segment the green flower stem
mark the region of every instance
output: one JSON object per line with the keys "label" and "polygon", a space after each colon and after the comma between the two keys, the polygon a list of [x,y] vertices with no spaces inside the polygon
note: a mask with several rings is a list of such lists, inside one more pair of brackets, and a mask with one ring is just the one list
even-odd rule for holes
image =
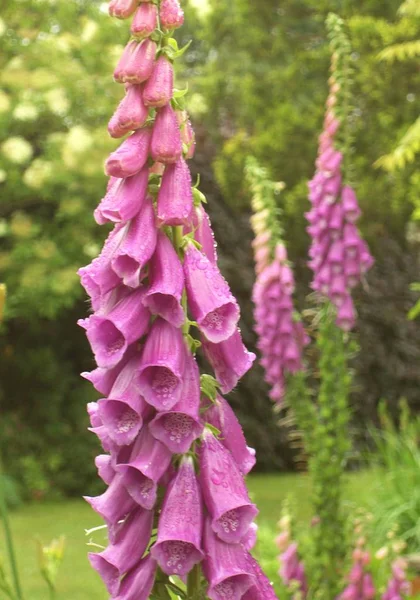
{"label": "green flower stem", "polygon": [[0,516],[3,523],[6,545],[11,571],[16,600],[23,600],[23,595],[21,589],[18,570],[15,553],[7,506],[3,485],[1,485],[1,479],[3,475],[2,467],[0,462]]}
{"label": "green flower stem", "polygon": [[200,600],[201,584],[201,570],[199,565],[195,565],[188,575],[187,584],[187,600]]}

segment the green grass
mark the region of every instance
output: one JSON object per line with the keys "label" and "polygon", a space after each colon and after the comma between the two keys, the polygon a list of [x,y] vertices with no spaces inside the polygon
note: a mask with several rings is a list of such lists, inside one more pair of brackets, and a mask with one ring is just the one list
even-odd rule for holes
{"label": "green grass", "polygon": [[[25,600],[47,600],[47,592],[38,572],[36,553],[36,539],[40,538],[45,544],[64,533],[66,539],[66,551],[58,582],[59,591],[57,600],[105,600],[108,596],[97,575],[91,568],[86,558],[87,549],[84,529],[98,526],[102,522],[88,505],[81,500],[73,500],[60,503],[32,505],[26,506],[13,513],[11,518],[22,582],[25,594]],[[259,523],[273,530],[273,536],[283,500],[289,496],[293,498],[292,506],[299,519],[305,522],[310,520],[310,478],[305,475],[255,475],[249,478],[250,493],[260,509]],[[371,473],[365,472],[351,475],[347,478],[345,496],[349,504],[365,505],[373,491],[375,478]],[[0,536],[0,553],[4,554],[3,540]]]}

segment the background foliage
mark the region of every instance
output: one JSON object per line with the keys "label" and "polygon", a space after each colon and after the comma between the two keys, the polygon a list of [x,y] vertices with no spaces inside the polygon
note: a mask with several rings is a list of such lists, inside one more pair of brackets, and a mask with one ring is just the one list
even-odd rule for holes
{"label": "background foliage", "polygon": [[[358,372],[353,398],[356,427],[375,417],[377,400],[383,396],[395,408],[400,395],[419,408],[419,323],[406,321],[406,314],[417,298],[408,285],[417,279],[418,235],[415,228],[407,229],[420,192],[420,177],[413,162],[403,170],[386,171],[372,167],[379,158],[391,152],[417,118],[420,76],[415,56],[391,65],[377,56],[386,46],[419,39],[419,13],[398,13],[399,0],[335,0],[258,0],[210,0],[206,3],[191,0],[187,5],[187,26],[182,29],[182,44],[194,36],[194,44],[185,59],[183,78],[188,79],[191,92],[190,108],[199,141],[195,169],[201,171],[222,259],[222,267],[242,305],[244,338],[253,346],[250,294],[253,278],[249,223],[249,193],[244,183],[243,166],[249,152],[270,168],[272,177],[288,184],[283,195],[287,243],[297,267],[301,299],[308,292],[306,263],[307,240],[303,213],[307,209],[306,182],[312,175],[327,88],[329,58],[323,20],[330,9],[349,19],[354,55],[356,100],[354,163],[354,178],[364,213],[362,226],[378,262],[359,296],[360,318]],[[0,22],[0,279],[8,285],[7,321],[2,330],[0,374],[1,447],[9,472],[29,495],[37,497],[51,492],[73,494],[92,491],[92,460],[96,445],[86,432],[85,403],[93,398],[91,388],[77,374],[91,366],[90,351],[74,321],[88,310],[75,271],[96,254],[106,231],[95,226],[91,213],[106,187],[101,165],[107,153],[117,144],[106,136],[106,123],[123,90],[111,80],[111,72],[127,36],[125,27],[106,16],[106,4],[97,1],[21,0],[5,3]],[[285,450],[286,434],[279,433],[263,388],[261,370],[256,367],[232,397],[251,442],[258,448],[260,469],[292,466],[292,452]]]}

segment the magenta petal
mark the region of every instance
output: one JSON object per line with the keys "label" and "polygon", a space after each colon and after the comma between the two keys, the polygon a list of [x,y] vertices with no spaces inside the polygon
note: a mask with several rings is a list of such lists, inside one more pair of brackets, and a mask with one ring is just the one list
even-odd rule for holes
{"label": "magenta petal", "polygon": [[189,244],[185,253],[184,268],[188,301],[192,316],[197,322],[201,331],[210,342],[219,343],[228,339],[235,333],[240,314],[239,307],[226,282],[217,267],[210,262],[205,255],[196,248],[193,244]]}
{"label": "magenta petal", "polygon": [[245,437],[241,426],[234,412],[227,401],[223,397],[218,396],[216,402],[214,402],[206,413],[206,420],[221,432],[221,436],[220,440],[226,448],[230,451],[240,470],[244,475],[250,472],[256,463],[255,450],[247,446]]}
{"label": "magenta petal", "polygon": [[182,331],[174,327],[161,318],[157,318],[153,324],[145,344],[137,382],[140,390],[147,402],[159,410],[169,410],[179,401],[182,385],[182,376],[184,371],[186,351]]}
{"label": "magenta petal", "polygon": [[153,131],[151,145],[151,153],[153,160],[163,163],[173,163],[177,161],[182,154],[182,144],[180,131],[176,114],[169,104],[157,110]]}
{"label": "magenta petal", "polygon": [[102,495],[95,497],[83,497],[92,507],[107,523],[109,531],[110,539],[114,537],[119,522],[123,519],[134,509],[136,505],[133,499],[128,493],[123,483],[123,479],[120,474],[116,474],[108,488]]}
{"label": "magenta petal", "polygon": [[161,316],[175,327],[179,327],[185,322],[185,314],[181,304],[181,300],[184,283],[184,277],[182,265],[174,248],[171,242],[163,232],[159,232],[155,252],[151,260],[149,268],[149,278],[150,284],[143,300],[144,305],[147,306],[151,313]]}
{"label": "magenta petal", "polygon": [[191,177],[188,165],[181,156],[174,164],[170,164],[166,166],[162,179],[161,186],[159,190],[157,202],[157,218],[159,225],[171,226],[184,225],[189,221],[193,205],[193,198],[191,186]]}
{"label": "magenta petal", "polygon": [[157,564],[149,554],[139,562],[139,564],[129,572],[122,582],[118,595],[114,600],[148,600],[152,591],[154,585],[156,574]]}
{"label": "magenta petal", "polygon": [[274,591],[272,584],[262,570],[259,564],[252,556],[248,554],[248,560],[253,572],[255,580],[255,585],[248,590],[243,597],[242,600],[277,600],[277,597]]}
{"label": "magenta petal", "polygon": [[130,223],[125,237],[121,243],[112,260],[111,265],[115,273],[122,279],[123,283],[129,287],[134,288],[139,287],[143,268],[148,262],[152,256],[156,245],[157,235],[157,230],[155,226],[155,215],[151,197],[147,197],[140,212]]}
{"label": "magenta petal", "polygon": [[108,368],[115,366],[122,358],[128,346],[139,339],[146,331],[148,326],[150,313],[142,304],[142,298],[145,290],[141,289],[133,292],[120,301],[111,312],[106,315],[93,315],[88,319],[87,328],[87,335],[99,367]]}
{"label": "magenta petal", "polygon": [[85,372],[81,373],[82,377],[91,382],[95,389],[104,396],[108,396],[116,379],[124,367],[136,351],[136,347],[135,344],[128,348],[120,362],[114,367],[108,369],[99,367],[91,372]]}
{"label": "magenta petal", "polygon": [[237,543],[245,536],[253,520],[258,513],[256,506],[250,501],[243,477],[230,453],[209,430],[205,430],[202,439],[202,443],[199,450],[200,466],[200,481],[205,503],[210,514],[212,527],[220,539],[228,543]]}
{"label": "magenta petal", "polygon": [[128,177],[134,175],[142,169],[146,163],[149,149],[152,131],[150,127],[145,127],[137,131],[127,138],[108,158],[105,165],[106,174],[113,177],[122,178]]}
{"label": "magenta petal", "polygon": [[160,442],[153,437],[146,426],[144,426],[133,446],[128,462],[120,463],[116,464],[116,470],[122,474],[125,487],[132,498],[142,507],[149,510],[154,506],[156,500],[157,484],[168,468],[172,457],[171,452]]}
{"label": "magenta petal", "polygon": [[216,265],[217,261],[216,243],[209,217],[202,205],[194,208],[192,212],[192,224],[183,229],[186,234],[194,230],[194,236],[196,240],[201,246],[202,251],[204,252],[208,259],[212,264]]}
{"label": "magenta petal", "polygon": [[245,535],[241,542],[244,548],[249,551],[253,549],[257,542],[258,527],[256,523],[251,523],[247,533]]}
{"label": "magenta petal", "polygon": [[105,196],[94,212],[95,221],[99,224],[103,224],[107,222],[124,223],[131,219],[139,213],[145,201],[148,183],[148,170],[145,166],[141,171],[131,177],[124,179],[116,179],[108,190]]}
{"label": "magenta petal", "polygon": [[190,354],[187,359],[184,373],[180,400],[170,411],[160,412],[149,425],[150,431],[154,437],[166,445],[171,452],[181,454],[188,451],[193,441],[201,435],[203,427],[200,421],[200,377],[198,367],[196,361]]}
{"label": "magenta petal", "polygon": [[235,387],[239,380],[250,368],[255,359],[255,355],[247,350],[243,343],[239,330],[236,330],[230,338],[218,344],[211,343],[203,338],[202,343],[203,349],[207,358],[215,371],[216,377],[221,387],[222,393],[228,393]]}
{"label": "magenta petal", "polygon": [[213,531],[209,520],[206,519],[204,531],[204,547],[206,555],[203,565],[204,573],[209,584],[207,595],[212,600],[240,600],[247,591],[255,584],[255,580],[252,568],[250,567],[246,552],[241,544],[228,544],[220,540]]}
{"label": "magenta petal", "polygon": [[107,238],[100,254],[88,265],[79,269],[78,273],[81,279],[81,283],[92,300],[94,310],[98,309],[101,303],[103,296],[112,290],[120,283],[120,279],[116,273],[111,269],[111,260],[125,235],[125,227],[118,223],[110,233]]}
{"label": "magenta petal", "polygon": [[105,428],[111,440],[118,445],[128,445],[133,442],[140,430],[143,424],[143,417],[149,412],[150,408],[138,391],[135,385],[134,381],[140,361],[138,356],[134,356],[128,363],[117,378],[111,391],[107,399],[103,399],[98,402],[99,410],[99,415]]}
{"label": "magenta petal", "polygon": [[124,97],[121,101],[108,124],[108,131],[112,138],[120,138],[130,132],[138,129],[143,126],[147,119],[148,115],[148,110],[144,104],[142,97],[141,85],[128,85],[126,88],[126,93]]}
{"label": "magenta petal", "polygon": [[115,471],[112,465],[112,459],[110,455],[98,455],[95,459],[95,464],[98,470],[98,474],[101,479],[108,485],[110,485],[115,475]]}
{"label": "magenta petal", "polygon": [[195,474],[193,461],[192,457],[184,457],[178,472],[168,488],[164,501],[159,521],[157,539],[151,551],[152,555],[158,562],[160,567],[166,574],[182,576],[188,574],[192,567],[203,559],[203,553],[201,549],[201,540],[203,521],[203,513],[201,496],[199,486]]}
{"label": "magenta petal", "polygon": [[88,555],[91,565],[100,575],[104,581],[109,593],[113,596],[117,594],[120,588],[120,580],[123,574],[132,569],[139,561],[142,557],[149,543],[153,524],[153,511],[148,511],[140,508],[133,511],[127,518],[121,528],[114,544],[110,545],[101,553],[91,553]]}
{"label": "magenta petal", "polygon": [[173,82],[174,76],[172,63],[164,56],[160,56],[156,62],[152,73],[145,85],[143,92],[143,99],[146,106],[155,107],[161,107],[169,103],[173,94]]}

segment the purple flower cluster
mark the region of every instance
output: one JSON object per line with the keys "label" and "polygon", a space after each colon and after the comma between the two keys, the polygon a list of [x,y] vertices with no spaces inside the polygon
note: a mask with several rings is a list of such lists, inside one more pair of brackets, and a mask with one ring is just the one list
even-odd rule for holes
{"label": "purple flower cluster", "polygon": [[394,562],[392,566],[392,575],[387,585],[387,588],[382,596],[382,600],[401,600],[410,595],[411,590],[411,586],[408,580],[406,571],[407,567],[406,561],[403,558],[399,557]]}
{"label": "purple flower cluster", "polygon": [[367,566],[370,561],[370,554],[360,546],[353,551],[353,564],[348,577],[348,584],[344,590],[340,595],[338,600],[373,600],[376,593],[371,573],[367,571]]}
{"label": "purple flower cluster", "polygon": [[273,260],[269,260],[268,256],[267,237],[260,232],[256,237],[254,242],[257,277],[253,291],[253,300],[255,305],[254,316],[256,324],[255,329],[258,335],[258,347],[262,355],[261,364],[265,370],[265,379],[271,387],[269,395],[276,402],[280,403],[284,397],[285,389],[285,378],[287,373],[295,373],[303,368],[302,359],[302,349],[310,342],[300,321],[294,319],[293,301],[292,297],[294,290],[294,279],[293,272],[287,261],[287,250],[281,242],[276,244]]}
{"label": "purple flower cluster", "polygon": [[96,458],[98,473],[108,488],[101,496],[85,498],[107,523],[109,545],[102,552],[89,554],[92,566],[100,573],[112,598],[119,600],[146,600],[153,591],[158,566],[164,574],[184,577],[200,562],[207,584],[207,596],[212,600],[265,600],[275,597],[270,584],[249,552],[255,540],[254,519],[258,511],[249,498],[243,476],[255,465],[255,452],[248,448],[240,425],[225,399],[202,388],[195,352],[199,342],[189,334],[192,324],[199,329],[203,351],[214,370],[221,392],[228,393],[252,364],[254,356],[245,349],[238,329],[239,307],[218,268],[211,224],[201,204],[194,201],[190,172],[186,160],[193,154],[193,134],[186,113],[174,111],[172,59],[166,53],[171,30],[183,23],[183,13],[177,0],[139,3],[135,0],[111,0],[109,13],[122,19],[133,15],[132,32],[135,39],[129,42],[115,70],[115,80],[125,84],[125,95],[108,126],[112,137],[128,136],[106,162],[106,171],[110,178],[107,192],[94,213],[97,223],[114,225],[99,256],[80,271],[81,282],[90,297],[94,313],[79,323],[86,331],[98,368],[82,375],[91,382],[103,398],[88,406],[92,430],[98,437],[105,452]]}
{"label": "purple flower cluster", "polygon": [[313,289],[328,297],[337,309],[337,325],[346,331],[351,329],[355,322],[355,312],[351,292],[372,265],[373,261],[366,243],[360,236],[356,223],[360,215],[360,210],[355,193],[352,187],[343,184],[342,173],[343,154],[336,148],[335,138],[341,124],[335,115],[334,107],[337,101],[338,86],[332,77],[323,132],[320,137],[320,142],[315,175],[309,184],[309,196],[312,207],[306,215],[309,225],[307,229],[312,239],[309,264],[314,273]]}
{"label": "purple flower cluster", "polygon": [[291,539],[290,517],[286,515],[280,520],[279,524],[281,528],[281,532],[276,539],[276,544],[281,553],[278,558],[281,566],[279,572],[281,578],[283,583],[289,591],[294,592],[293,598],[304,600],[307,596],[308,588],[304,565],[299,556],[297,543]]}

